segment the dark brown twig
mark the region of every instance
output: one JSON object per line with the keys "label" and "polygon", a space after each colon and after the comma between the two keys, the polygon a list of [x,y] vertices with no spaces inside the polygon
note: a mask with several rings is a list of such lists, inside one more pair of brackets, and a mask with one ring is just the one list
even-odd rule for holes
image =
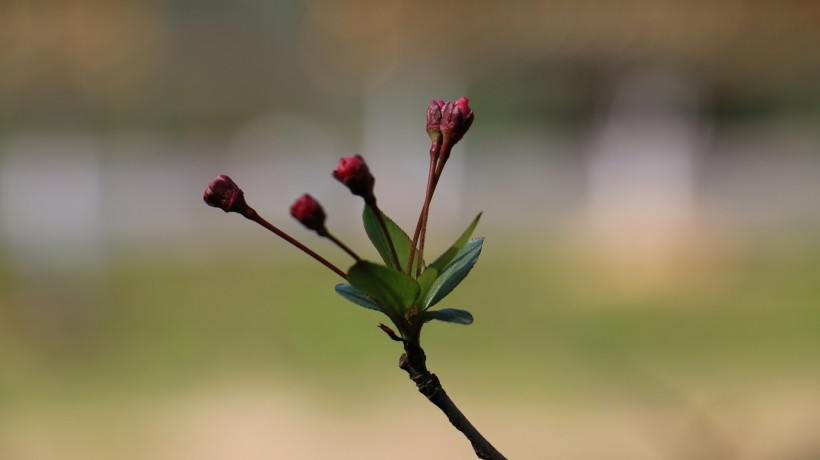
{"label": "dark brown twig", "polygon": [[504,456],[473,426],[446,393],[436,375],[430,372],[426,367],[426,356],[424,351],[420,346],[405,340],[405,352],[400,358],[399,367],[407,372],[410,378],[416,385],[419,391],[431,402],[444,412],[453,426],[465,435],[470,442],[478,458],[486,460],[507,460]]}

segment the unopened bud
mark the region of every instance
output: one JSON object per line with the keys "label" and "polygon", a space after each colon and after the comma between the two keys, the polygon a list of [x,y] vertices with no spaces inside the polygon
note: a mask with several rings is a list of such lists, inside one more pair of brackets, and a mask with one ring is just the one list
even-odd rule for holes
{"label": "unopened bud", "polygon": [[205,203],[211,206],[219,208],[226,212],[236,212],[245,215],[249,208],[244,198],[244,193],[234,181],[228,175],[219,175],[209,183],[204,192],[203,197]]}
{"label": "unopened bud", "polygon": [[451,147],[463,138],[464,134],[468,131],[474,119],[474,115],[472,110],[469,106],[469,100],[464,96],[453,102],[448,101],[442,110],[442,121],[440,127],[446,144]]}
{"label": "unopened bud", "polygon": [[431,152],[437,153],[437,152],[442,142],[442,134],[440,126],[442,119],[442,110],[446,103],[442,100],[432,100],[428,106],[426,121],[426,130],[432,142]]}
{"label": "unopened bud", "polygon": [[370,204],[375,202],[373,191],[375,180],[363,158],[358,154],[353,156],[341,158],[339,163],[335,171],[333,171],[333,177],[343,183],[355,195],[361,196]]}
{"label": "unopened bud", "polygon": [[322,207],[313,197],[308,194],[304,194],[294,202],[290,209],[291,215],[309,229],[315,231],[321,235],[326,235],[325,222],[326,216]]}

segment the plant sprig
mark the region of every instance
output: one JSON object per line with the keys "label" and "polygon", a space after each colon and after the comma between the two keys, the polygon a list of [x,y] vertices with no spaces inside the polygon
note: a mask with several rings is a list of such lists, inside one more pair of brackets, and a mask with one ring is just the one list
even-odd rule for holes
{"label": "plant sprig", "polygon": [[431,141],[425,196],[412,238],[379,208],[374,190],[375,179],[361,154],[342,158],[332,175],[352,192],[364,200],[362,219],[365,231],[383,262],[366,261],[327,230],[324,208],[311,196],[305,193],[290,207],[291,214],[307,228],[328,239],[354,259],[354,265],[344,271],[258,215],[245,201],[243,191],[227,176],[221,175],[209,183],[204,195],[205,202],[226,212],[237,212],[281,237],[327,267],[346,281],[335,286],[336,293],[356,305],[383,313],[388,317],[399,333],[384,324],[378,325],[391,339],[402,342],[405,351],[400,360],[400,366],[416,384],[418,390],[445,413],[452,424],[466,436],[479,458],[497,460],[505,458],[480,434],[455,405],[441,386],[437,377],[426,369],[426,356],[419,343],[423,324],[433,320],[468,325],[473,322],[473,315],[465,310],[453,308],[431,309],[453,291],[469,274],[481,253],[484,239],[471,237],[482,215],[477,215],[452,245],[430,263],[425,262],[425,245],[431,201],[452,150],[472,125],[474,115],[467,98],[462,97],[455,101],[434,100],[428,105],[426,129]]}

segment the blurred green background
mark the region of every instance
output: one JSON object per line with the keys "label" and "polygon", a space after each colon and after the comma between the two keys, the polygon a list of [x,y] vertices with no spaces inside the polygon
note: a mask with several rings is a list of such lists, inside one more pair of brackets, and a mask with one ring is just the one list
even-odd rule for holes
{"label": "blurred green background", "polygon": [[37,2],[6,0],[0,3],[0,460],[76,459],[474,458],[468,444],[416,390],[396,364],[401,348],[375,327],[383,317],[348,303],[333,292],[336,276],[251,223],[203,205],[201,191],[216,174],[230,174],[259,213],[345,268],[345,255],[292,221],[286,208],[305,191],[323,203],[331,230],[369,259],[377,257],[360,228],[361,204],[329,176],[339,157],[361,152],[374,172],[380,204],[399,224],[412,228],[421,205],[428,163],[424,113],[429,100],[469,96],[477,121],[453,154],[433,205],[428,250],[443,251],[477,212],[485,212],[476,234],[486,236],[484,251],[472,274],[443,305],[469,309],[477,319],[472,326],[430,323],[423,337],[431,368],[478,428],[509,458],[818,460],[820,415],[820,129],[820,3],[802,1],[596,1],[474,2],[182,0]]}

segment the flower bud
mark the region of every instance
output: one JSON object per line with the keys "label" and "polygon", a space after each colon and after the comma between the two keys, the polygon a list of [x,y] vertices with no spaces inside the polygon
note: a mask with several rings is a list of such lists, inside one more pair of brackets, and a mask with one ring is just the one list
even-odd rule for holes
{"label": "flower bud", "polygon": [[442,100],[432,100],[428,106],[427,112],[426,127],[427,132],[433,144],[432,151],[437,151],[442,141],[442,133],[440,128],[442,117],[442,110],[446,103]]}
{"label": "flower bud", "polygon": [[304,194],[294,202],[290,209],[291,215],[309,229],[315,231],[321,235],[325,235],[327,232],[325,228],[325,222],[326,216],[322,207],[313,197],[308,194]]}
{"label": "flower bud", "polygon": [[444,141],[450,148],[460,140],[470,127],[474,119],[474,115],[472,110],[469,106],[469,100],[464,96],[453,102],[448,101],[443,108],[440,129],[443,133]]}
{"label": "flower bud", "polygon": [[205,203],[211,206],[219,208],[226,212],[237,212],[244,215],[249,209],[245,201],[243,192],[235,182],[228,175],[219,175],[209,183],[204,192],[203,197]]}
{"label": "flower bud", "polygon": [[358,154],[353,156],[341,158],[339,163],[332,176],[347,186],[354,195],[362,196],[366,202],[371,203],[376,201],[373,192],[375,180],[363,158]]}

